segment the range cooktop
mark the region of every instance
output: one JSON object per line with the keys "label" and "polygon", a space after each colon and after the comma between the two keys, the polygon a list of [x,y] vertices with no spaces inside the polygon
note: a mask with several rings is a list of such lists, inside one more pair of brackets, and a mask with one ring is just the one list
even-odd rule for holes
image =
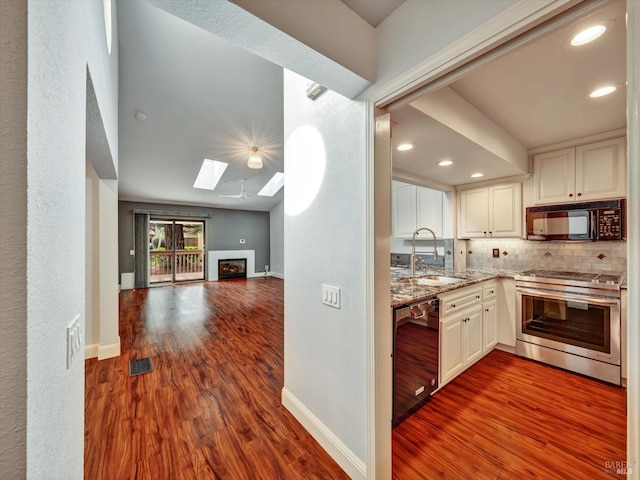
{"label": "range cooktop", "polygon": [[565,271],[546,270],[533,269],[524,272],[516,276],[516,279],[526,279],[530,280],[541,279],[566,280],[565,281],[590,283],[611,284],[620,284],[622,281],[622,276],[615,274],[589,273],[585,273]]}

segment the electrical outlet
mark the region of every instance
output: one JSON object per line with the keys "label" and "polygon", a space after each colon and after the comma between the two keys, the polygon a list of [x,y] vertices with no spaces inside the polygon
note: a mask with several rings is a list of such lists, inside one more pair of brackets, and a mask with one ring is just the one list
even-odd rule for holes
{"label": "electrical outlet", "polygon": [[77,355],[81,349],[82,343],[81,334],[80,319],[80,315],[78,314],[66,329],[67,333],[67,369],[69,369],[74,359]]}

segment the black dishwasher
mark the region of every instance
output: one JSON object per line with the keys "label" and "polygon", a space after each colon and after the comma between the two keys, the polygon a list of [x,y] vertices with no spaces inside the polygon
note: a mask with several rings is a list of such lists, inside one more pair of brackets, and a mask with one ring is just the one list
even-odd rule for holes
{"label": "black dishwasher", "polygon": [[432,297],[420,302],[394,309],[393,362],[393,427],[398,425],[430,399],[430,394],[438,388],[439,332],[438,298]]}

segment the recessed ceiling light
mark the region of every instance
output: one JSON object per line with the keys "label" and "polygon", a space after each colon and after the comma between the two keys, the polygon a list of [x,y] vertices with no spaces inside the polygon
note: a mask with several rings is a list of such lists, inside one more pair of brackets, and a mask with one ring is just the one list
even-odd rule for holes
{"label": "recessed ceiling light", "polygon": [[267,196],[272,197],[283,187],[284,183],[284,173],[280,172],[276,172],[266,185],[259,191],[257,195],[262,196]]}
{"label": "recessed ceiling light", "polygon": [[443,160],[438,163],[439,166],[449,166],[453,164],[454,163],[450,160]]}
{"label": "recessed ceiling light", "polygon": [[611,94],[612,93],[617,89],[617,87],[613,85],[609,85],[597,89],[592,91],[589,95],[589,97],[594,98],[600,97]]}
{"label": "recessed ceiling light", "polygon": [[228,165],[228,163],[208,159],[204,159],[201,168],[195,181],[193,187],[203,189],[214,190],[216,186]]}
{"label": "recessed ceiling light", "polygon": [[483,173],[481,173],[477,172],[479,173],[475,173],[471,175],[471,178],[478,178],[483,177]]}
{"label": "recessed ceiling light", "polygon": [[414,144],[410,144],[406,143],[408,144],[402,144],[397,147],[397,150],[400,151],[405,151],[412,150],[415,146]]}
{"label": "recessed ceiling light", "polygon": [[581,31],[572,38],[571,42],[570,42],[572,46],[581,46],[589,43],[595,40],[605,33],[607,27],[604,25],[596,25],[585,29]]}

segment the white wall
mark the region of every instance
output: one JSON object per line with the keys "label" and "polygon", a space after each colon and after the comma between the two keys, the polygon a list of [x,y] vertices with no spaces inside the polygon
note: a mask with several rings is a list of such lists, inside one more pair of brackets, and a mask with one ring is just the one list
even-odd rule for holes
{"label": "white wall", "polygon": [[5,228],[0,228],[0,279],[2,279],[0,291],[0,388],[0,473],[3,478],[24,478],[26,474],[26,457],[27,333],[26,329],[27,305],[27,285],[25,273],[27,266],[26,242],[27,236],[27,206],[26,197],[27,175],[27,104],[26,100],[27,84],[27,0],[13,0],[9,2],[0,2],[0,136],[1,140],[0,157],[0,217]]}
{"label": "white wall", "polygon": [[278,276],[284,275],[284,200],[274,207],[270,212],[270,272]]}
{"label": "white wall", "polygon": [[[365,298],[365,179],[364,170],[365,148],[365,105],[329,91],[314,102],[304,96],[307,80],[289,71],[284,72],[285,168],[287,175],[284,227],[285,249],[285,383],[282,401],[290,408],[292,403],[299,402],[304,408],[293,412],[308,429],[309,414],[328,430],[329,437],[356,459],[351,465],[338,461],[352,476],[366,463],[367,429],[365,346],[366,335]],[[303,152],[300,157],[292,155],[291,138],[301,126],[312,127],[321,136],[325,152],[324,178],[316,197],[306,210],[292,217],[290,208],[300,204],[291,186],[295,182],[304,182],[304,169],[296,163],[309,161]],[[321,288],[323,283],[341,288],[341,309],[335,309],[322,304]],[[291,177],[292,170],[298,172],[295,178]],[[322,445],[332,451],[326,442]]]}
{"label": "white wall", "polygon": [[97,356],[97,346],[100,340],[100,311],[99,298],[100,294],[99,269],[99,256],[95,247],[99,242],[99,179],[90,161],[86,160],[86,169],[85,248],[85,346],[95,346],[96,352],[89,356]]}
{"label": "white wall", "polygon": [[[85,148],[87,64],[90,70],[113,161],[117,165],[117,40],[108,56],[103,23],[103,1],[57,2],[28,0],[27,49],[21,53],[27,58],[27,97],[20,97],[28,105],[27,132],[27,168],[28,188],[26,192],[27,252],[27,278],[26,314],[16,318],[15,325],[25,325],[27,338],[26,354],[27,366],[20,371],[27,380],[26,418],[27,422],[26,477],[31,478],[83,478],[84,400],[84,356],[81,351],[70,368],[66,368],[66,327],[79,314],[84,334],[85,293]],[[22,216],[16,225],[25,223]],[[12,368],[3,363],[0,369]],[[16,40],[24,45],[24,37]]]}
{"label": "white wall", "polygon": [[403,73],[489,19],[519,1],[517,0],[465,0],[443,1],[407,0],[403,4],[381,23],[376,29],[377,51],[377,70],[376,85],[380,85]]}

